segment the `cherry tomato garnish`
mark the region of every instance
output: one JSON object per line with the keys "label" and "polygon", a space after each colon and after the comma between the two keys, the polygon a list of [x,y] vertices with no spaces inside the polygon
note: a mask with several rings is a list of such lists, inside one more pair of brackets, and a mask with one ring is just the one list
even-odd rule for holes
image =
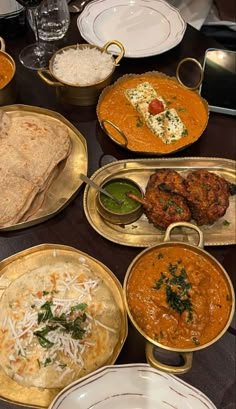
{"label": "cherry tomato garnish", "polygon": [[152,100],[149,105],[148,110],[150,114],[155,115],[160,113],[164,111],[164,106],[162,102],[156,98],[157,99]]}

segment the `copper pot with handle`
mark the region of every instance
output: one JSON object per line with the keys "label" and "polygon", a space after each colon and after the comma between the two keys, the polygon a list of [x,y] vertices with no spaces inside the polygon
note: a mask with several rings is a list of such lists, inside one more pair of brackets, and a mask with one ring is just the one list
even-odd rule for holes
{"label": "copper pot with handle", "polygon": [[[174,374],[182,374],[191,370],[193,359],[193,353],[201,349],[208,347],[220,339],[229,327],[232,320],[235,308],[235,296],[232,283],[227,273],[223,267],[216,259],[203,249],[204,241],[202,232],[196,225],[186,222],[178,222],[170,225],[166,230],[163,242],[154,246],[148,248],[141,252],[131,263],[126,273],[123,286],[125,302],[128,315],[133,325],[146,340],[145,352],[148,363],[157,369]],[[158,304],[157,298],[151,298],[150,295],[156,297],[155,290],[170,281],[167,277],[166,270],[163,269],[159,276],[158,285],[156,289],[154,280],[151,286],[147,284],[149,295],[145,296],[146,286],[145,281],[149,284],[151,274],[148,266],[153,258],[156,260],[154,270],[158,271],[160,261],[158,257],[170,257],[169,261],[171,266],[177,266],[177,261],[172,258],[171,254],[176,253],[181,248],[180,254],[190,254],[203,265],[205,263],[212,268],[212,280],[217,282],[222,282],[227,295],[224,299],[227,300],[227,310],[223,315],[223,308],[220,312],[224,317],[218,327],[210,333],[207,341],[194,343],[191,345],[181,346],[181,331],[177,328],[187,310],[179,313],[173,312],[173,304],[168,304],[169,311],[165,310],[166,305]],[[165,333],[163,333],[163,339],[159,337],[151,336],[148,328],[155,322],[157,332],[161,333],[162,329],[162,316],[158,317],[158,310],[164,308],[164,313],[168,319],[172,314],[178,317],[179,321],[175,328],[176,334],[173,346],[168,340],[173,331],[171,319],[169,327],[165,327]],[[191,229],[191,233],[196,232],[198,237],[198,242],[196,246],[185,242],[175,241],[171,241],[171,233],[174,228],[178,228]],[[177,353],[183,358],[183,363],[178,366],[171,365],[161,362],[155,355],[155,349],[156,347]],[[206,300],[197,294],[198,304],[208,303],[210,308],[222,308],[212,297],[218,298],[210,286],[210,290],[206,292]],[[185,294],[184,299],[187,304],[191,298],[187,291],[191,286],[190,282],[185,281]],[[195,275],[198,268],[191,266],[191,255],[186,263],[189,267],[184,269],[185,278],[187,273],[192,267]],[[177,288],[176,295],[181,284],[178,278],[170,268],[171,273],[170,276],[175,278],[175,284],[172,288]],[[197,304],[193,304],[191,313],[194,315]],[[196,287],[196,283],[191,283],[196,293],[200,287]],[[205,327],[208,328],[211,320],[206,318]],[[143,305],[145,312],[141,311],[138,302]],[[200,270],[200,274],[204,278],[205,272]],[[190,331],[197,333],[197,327]],[[194,323],[198,320],[193,315]],[[188,319],[184,327],[188,327]],[[168,297],[163,301],[166,304]],[[209,299],[207,302],[207,295]]]}
{"label": "copper pot with handle", "polygon": [[[123,57],[125,52],[123,45],[119,42],[115,40],[111,40],[102,47],[94,46],[96,45],[87,44],[73,45],[65,47],[57,51],[52,57],[49,64],[49,70],[39,70],[38,74],[43,81],[48,85],[56,88],[56,93],[58,98],[60,102],[64,103],[68,103],[73,105],[86,106],[92,105],[97,103],[98,97],[100,93],[105,87],[111,83],[114,71],[116,67],[120,61]],[[119,54],[115,59],[112,55],[113,63],[113,68],[108,76],[99,82],[93,83],[90,85],[82,86],[84,85],[75,85],[69,84],[63,81],[56,76],[54,72],[54,64],[56,56],[70,49],[77,49],[94,48],[98,50],[109,54],[108,50],[110,46],[115,44],[119,49]]]}
{"label": "copper pot with handle", "polygon": [[[4,71],[0,69],[0,106],[11,104],[15,102],[17,96],[17,92],[15,79],[15,75],[16,69],[15,62],[11,56],[5,51],[5,43],[4,39],[0,36],[0,65],[4,66]],[[7,67],[8,69],[9,73],[5,72],[4,72]]]}

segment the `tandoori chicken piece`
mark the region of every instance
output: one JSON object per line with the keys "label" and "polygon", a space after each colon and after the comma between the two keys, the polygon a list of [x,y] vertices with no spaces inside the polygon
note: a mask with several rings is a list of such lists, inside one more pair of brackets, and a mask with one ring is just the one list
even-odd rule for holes
{"label": "tandoori chicken piece", "polygon": [[173,184],[167,180],[159,187],[163,190],[173,194],[174,193],[182,195],[186,200],[191,212],[192,218],[196,221],[199,226],[204,225],[212,225],[216,220],[224,215],[229,205],[229,198],[231,194],[235,194],[234,186],[224,179],[216,174],[205,170],[196,170],[189,173],[188,174],[182,185]]}
{"label": "tandoori chicken piece", "polygon": [[224,215],[229,205],[230,189],[230,184],[223,178],[213,173],[203,170],[197,170],[189,173],[186,179],[185,185],[186,187],[186,198],[191,211],[192,217],[197,223],[199,226],[209,224],[213,224],[216,220]]}
{"label": "tandoori chicken piece", "polygon": [[146,189],[146,191],[143,199],[131,194],[128,196],[143,204],[149,222],[154,224],[154,226],[165,230],[171,223],[179,221],[189,221],[191,217],[190,209],[189,208],[184,197],[180,195],[160,189],[159,186],[166,183],[174,189],[180,189],[184,181],[184,179],[176,171],[167,169],[160,169],[150,176]]}

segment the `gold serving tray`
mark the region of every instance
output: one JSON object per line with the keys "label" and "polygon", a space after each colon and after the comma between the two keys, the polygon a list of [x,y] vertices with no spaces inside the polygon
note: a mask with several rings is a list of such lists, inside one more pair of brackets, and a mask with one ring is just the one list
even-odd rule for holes
{"label": "gold serving tray", "polygon": [[39,116],[43,119],[49,118],[66,125],[72,142],[72,150],[69,157],[59,165],[59,173],[48,189],[46,193],[44,201],[41,207],[34,215],[32,219],[15,224],[8,227],[4,227],[0,228],[0,231],[16,230],[26,228],[40,223],[52,217],[62,210],[75,196],[83,182],[79,179],[79,173],[87,174],[88,161],[87,146],[85,138],[83,136],[68,120],[58,113],[44,108],[15,104],[17,105],[12,105],[1,107],[2,110],[10,114],[18,115],[22,116],[27,115],[32,115]]}
{"label": "gold serving tray", "polygon": [[[52,264],[56,261],[67,261],[79,259],[80,256],[84,257],[91,268],[109,287],[113,294],[115,300],[120,309],[122,322],[120,330],[119,339],[111,357],[104,365],[109,365],[114,364],[122,348],[126,338],[128,329],[126,312],[123,295],[122,287],[119,281],[113,273],[103,264],[89,255],[69,246],[54,244],[42,244],[25,250],[14,255],[0,262],[0,276],[4,277],[3,283],[7,282],[6,286],[10,285],[10,283],[23,274],[36,268],[46,263]],[[42,389],[34,387],[28,388],[19,384],[6,375],[0,367],[0,399],[9,402],[28,407],[43,408],[48,407],[54,398],[58,393],[60,389]],[[6,287],[0,285],[0,298]]]}
{"label": "gold serving tray", "polygon": [[[160,168],[168,168],[173,169],[179,172],[184,176],[188,171],[198,169],[205,169],[215,173],[232,183],[235,183],[236,171],[236,165],[235,161],[221,158],[197,157],[190,157],[186,158],[175,158],[122,160],[114,162],[104,166],[98,170],[92,175],[91,179],[99,185],[108,177],[128,177],[138,183],[144,191],[150,175]],[[147,218],[144,213],[139,220],[128,225],[114,225],[104,220],[99,214],[96,207],[96,191],[88,185],[85,188],[83,201],[85,214],[92,227],[101,235],[107,239],[118,244],[136,247],[148,247],[154,245],[163,241],[164,236],[164,232],[155,227],[149,223]],[[236,243],[236,203],[235,196],[230,196],[230,204],[224,217],[220,218],[211,226],[201,226],[204,236],[204,242],[205,246],[216,245],[227,245]],[[174,230],[172,237],[175,240],[185,241],[194,244],[196,239],[196,234],[184,228],[179,228]]]}

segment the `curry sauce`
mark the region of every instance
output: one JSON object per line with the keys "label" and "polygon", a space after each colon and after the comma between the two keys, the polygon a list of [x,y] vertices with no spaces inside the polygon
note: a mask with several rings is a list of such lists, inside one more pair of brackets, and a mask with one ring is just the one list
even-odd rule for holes
{"label": "curry sauce", "polygon": [[[175,80],[164,76],[163,77],[142,75],[131,78],[120,80],[108,90],[107,89],[98,106],[98,116],[100,121],[109,120],[123,132],[128,141],[127,148],[134,151],[147,152],[156,152],[165,154],[179,149],[196,141],[203,132],[208,122],[208,110],[207,105],[203,99],[195,92],[187,89],[182,86]],[[141,115],[136,111],[125,95],[126,90],[137,86],[145,81],[149,82],[159,95],[164,98],[169,109],[174,108],[185,126],[187,130],[187,134],[180,139],[174,141],[170,144],[166,144],[149,129]],[[120,144],[124,144],[125,140],[117,130],[106,122],[105,127],[112,138]]]}
{"label": "curry sauce", "polygon": [[0,53],[0,89],[4,87],[11,79],[13,76],[13,67],[11,63],[5,55]]}
{"label": "curry sauce", "polygon": [[229,318],[232,305],[232,297],[226,282],[221,273],[219,268],[206,258],[185,247],[177,246],[167,246],[169,247],[158,248],[148,252],[141,257],[134,266],[129,277],[127,287],[127,302],[132,317],[141,330],[154,341],[169,347],[180,349],[187,349],[206,344],[215,338],[224,328]]}

